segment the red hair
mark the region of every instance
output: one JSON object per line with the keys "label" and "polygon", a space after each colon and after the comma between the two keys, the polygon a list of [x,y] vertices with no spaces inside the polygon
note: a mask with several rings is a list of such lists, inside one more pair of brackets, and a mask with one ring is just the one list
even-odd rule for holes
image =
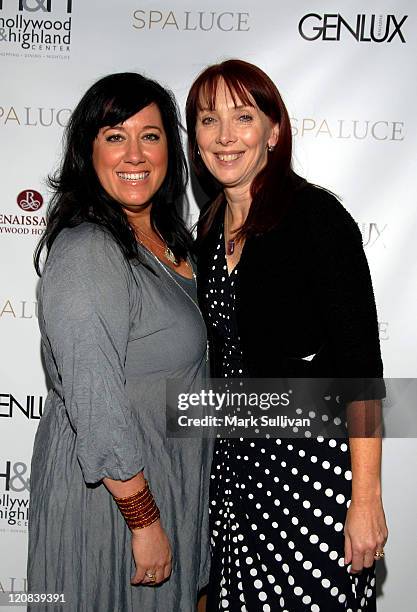
{"label": "red hair", "polygon": [[198,76],[192,85],[186,101],[186,115],[189,157],[195,172],[206,192],[215,199],[201,223],[200,233],[203,237],[209,230],[216,214],[222,202],[222,198],[215,198],[222,192],[222,186],[208,171],[198,153],[196,137],[196,122],[198,113],[202,106],[214,111],[217,89],[220,81],[224,82],[225,86],[229,91],[235,104],[237,100],[246,105],[253,106],[253,100],[260,110],[275,124],[279,123],[279,134],[277,143],[273,151],[268,154],[267,164],[257,175],[251,185],[252,204],[247,218],[239,233],[241,237],[263,233],[277,224],[285,203],[288,201],[288,187],[303,180],[293,172],[291,164],[292,154],[292,134],[289,116],[279,91],[268,75],[255,65],[238,59],[232,59],[208,67]]}

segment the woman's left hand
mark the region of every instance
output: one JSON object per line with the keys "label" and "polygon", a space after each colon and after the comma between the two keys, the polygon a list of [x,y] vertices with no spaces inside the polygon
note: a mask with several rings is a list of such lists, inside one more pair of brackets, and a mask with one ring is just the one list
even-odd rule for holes
{"label": "woman's left hand", "polygon": [[373,565],[375,558],[375,553],[382,551],[388,537],[388,532],[381,497],[377,496],[374,500],[362,500],[352,501],[347,513],[344,530],[345,540],[345,564],[351,564],[351,573],[360,573],[364,568],[368,568]]}

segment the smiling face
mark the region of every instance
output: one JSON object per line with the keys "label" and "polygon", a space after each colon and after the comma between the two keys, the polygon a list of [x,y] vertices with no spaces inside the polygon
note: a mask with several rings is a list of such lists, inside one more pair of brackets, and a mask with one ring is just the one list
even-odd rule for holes
{"label": "smiling face", "polygon": [[93,143],[93,165],[101,185],[110,196],[122,204],[129,212],[140,212],[145,204],[149,204],[165,179],[168,165],[168,152],[166,135],[158,107],[154,104],[150,104],[122,123],[115,126],[105,126],[100,129]]}
{"label": "smiling face", "polygon": [[198,112],[196,124],[196,138],[201,157],[208,170],[227,189],[237,188],[249,193],[251,184],[253,180],[267,162],[268,146],[275,146],[277,141],[279,128],[277,124],[273,125],[270,119],[259,109],[253,100],[253,106],[244,105],[235,95],[236,101],[221,79],[217,88],[214,111],[207,108],[204,100],[200,100],[200,108]]}

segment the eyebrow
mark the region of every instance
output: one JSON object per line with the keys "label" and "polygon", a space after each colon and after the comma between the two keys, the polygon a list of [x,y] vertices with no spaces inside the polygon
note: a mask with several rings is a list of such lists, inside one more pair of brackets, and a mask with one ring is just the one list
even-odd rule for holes
{"label": "eyebrow", "polygon": [[147,125],[142,128],[143,130],[148,129],[155,129],[161,131],[161,127],[160,127],[156,125]]}
{"label": "eyebrow", "polygon": [[[236,110],[240,110],[246,108],[254,108],[254,105],[246,104],[241,104],[243,105],[234,106],[233,109]],[[210,109],[209,107],[200,107],[199,110],[200,112],[204,112],[208,111],[210,112],[214,112],[216,111],[215,107],[214,109]]]}
{"label": "eyebrow", "polygon": [[[118,124],[113,126],[108,126],[104,128],[103,127],[103,132],[110,130],[118,129],[125,130],[125,129],[122,124]],[[146,130],[153,129],[157,130],[161,132],[162,131],[161,127],[160,127],[156,125],[145,125],[141,130],[141,131]]]}

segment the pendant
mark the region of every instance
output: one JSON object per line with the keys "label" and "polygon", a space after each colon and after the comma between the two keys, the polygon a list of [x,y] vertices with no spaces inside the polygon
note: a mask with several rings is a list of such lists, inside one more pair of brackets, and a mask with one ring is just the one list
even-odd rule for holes
{"label": "pendant", "polygon": [[165,257],[170,261],[176,266],[180,265],[174,254],[172,250],[167,246],[165,248]]}
{"label": "pendant", "polygon": [[226,253],[229,257],[230,256],[234,253],[235,247],[235,241],[233,238],[232,240],[228,240],[227,243]]}

